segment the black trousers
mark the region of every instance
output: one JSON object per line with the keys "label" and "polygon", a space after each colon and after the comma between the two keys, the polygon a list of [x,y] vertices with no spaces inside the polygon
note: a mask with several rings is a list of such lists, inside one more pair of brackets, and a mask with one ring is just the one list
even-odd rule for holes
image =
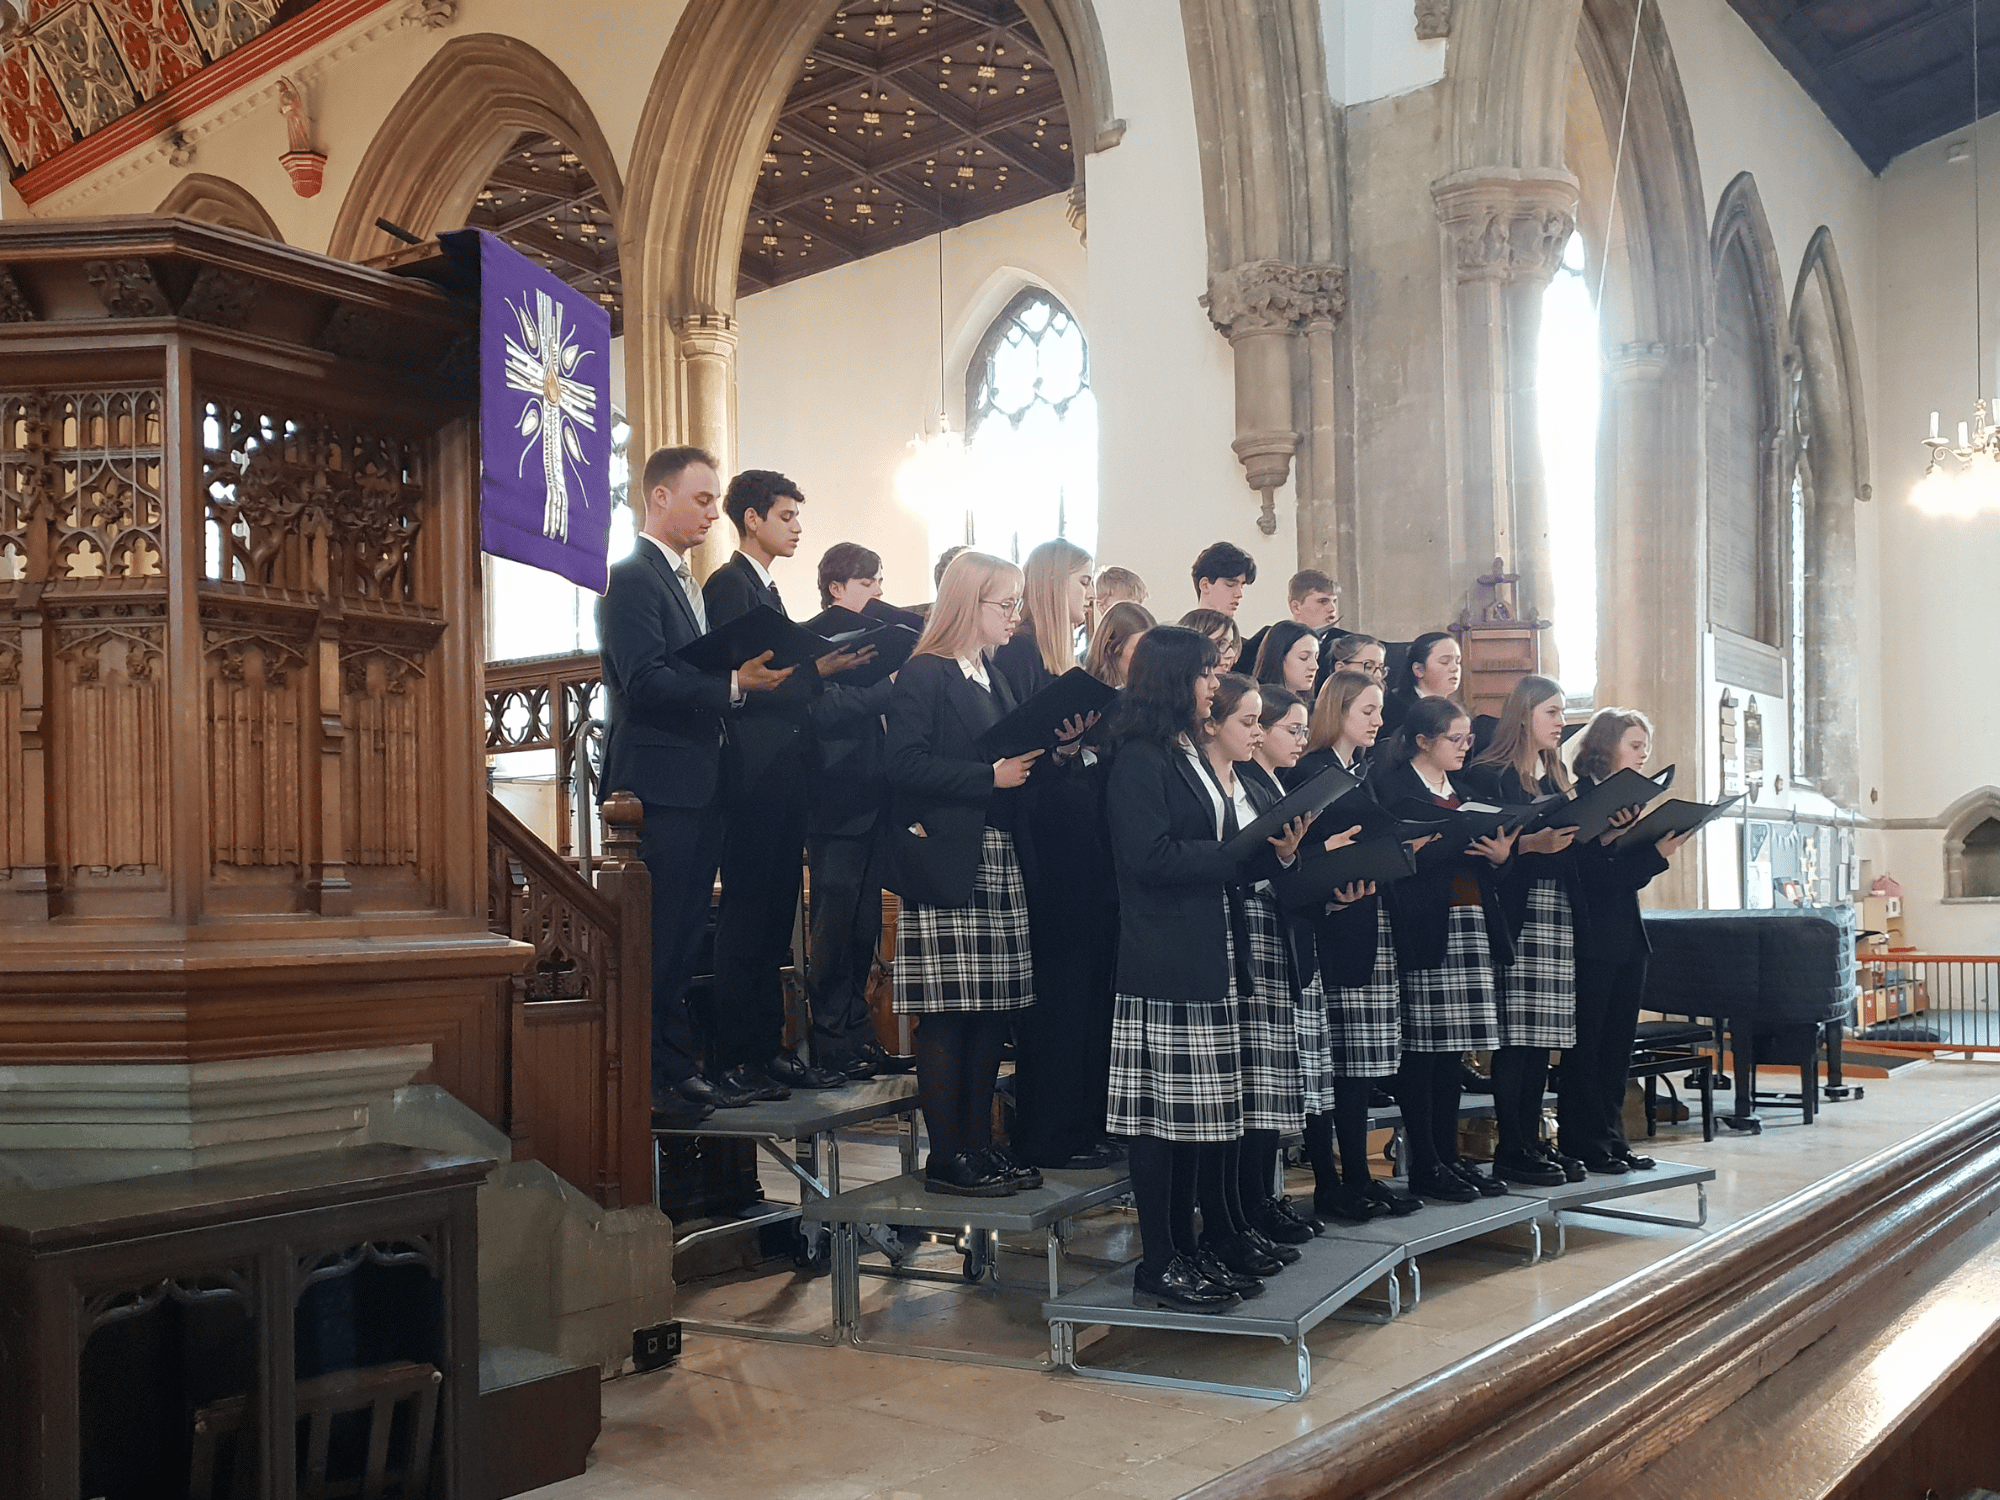
{"label": "black trousers", "polygon": [[651,877],[653,1038],[652,1081],[656,1099],[701,1070],[701,1049],[687,1004],[687,992],[707,923],[723,839],[723,814],[718,804],[692,810],[644,802],[639,854]]}
{"label": "black trousers", "polygon": [[1066,910],[1058,932],[1053,921],[1036,930],[1036,1005],[1015,1013],[1017,1119],[1013,1146],[1033,1165],[1059,1168],[1103,1138],[1107,1104],[1114,988],[1116,917],[1106,916],[1093,924],[1091,911]]}
{"label": "black trousers", "polygon": [[838,1055],[875,1036],[866,996],[867,983],[879,947],[881,931],[881,881],[876,829],[861,835],[816,835],[807,840],[811,894],[810,925],[810,993],[815,1061]]}
{"label": "black trousers", "polygon": [[732,787],[720,862],[722,889],[716,922],[713,1040],[719,1069],[767,1063],[783,1049],[785,1006],[780,970],[787,965],[802,879],[806,808],[804,776],[766,773],[750,788]]}
{"label": "black trousers", "polygon": [[1594,1160],[1627,1150],[1622,1120],[1648,955],[1643,949],[1615,962],[1576,960],[1577,1046],[1564,1054],[1558,1089],[1558,1126],[1560,1146],[1568,1154]]}

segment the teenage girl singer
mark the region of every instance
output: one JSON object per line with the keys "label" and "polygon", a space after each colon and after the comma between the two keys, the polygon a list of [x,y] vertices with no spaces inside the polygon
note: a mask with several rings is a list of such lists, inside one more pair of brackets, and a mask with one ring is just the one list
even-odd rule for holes
{"label": "teenage girl singer", "polygon": [[895,940],[894,1003],[897,1013],[921,1015],[915,1043],[919,1098],[932,1145],[924,1180],[931,1191],[968,1196],[1000,1196],[1040,1183],[1039,1173],[1019,1166],[991,1142],[991,1105],[1011,1012],[1034,1005],[1028,910],[1016,834],[1021,789],[1041,752],[992,762],[978,749],[977,737],[1017,705],[1005,681],[991,667],[990,654],[1010,638],[1020,609],[1021,573],[1013,564],[968,550],[948,564],[915,652],[900,670],[887,713],[887,764],[891,793],[889,885],[904,900]]}

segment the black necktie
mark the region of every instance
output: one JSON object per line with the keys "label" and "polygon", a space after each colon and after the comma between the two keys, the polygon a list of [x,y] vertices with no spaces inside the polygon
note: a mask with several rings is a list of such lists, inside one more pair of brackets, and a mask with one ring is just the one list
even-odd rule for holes
{"label": "black necktie", "polygon": [[782,615],[787,614],[775,581],[767,585],[773,607]]}

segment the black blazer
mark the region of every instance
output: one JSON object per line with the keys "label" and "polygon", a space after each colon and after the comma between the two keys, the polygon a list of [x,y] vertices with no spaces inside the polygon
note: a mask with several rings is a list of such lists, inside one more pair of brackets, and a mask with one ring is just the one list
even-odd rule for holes
{"label": "black blazer", "polygon": [[[1529,888],[1538,881],[1551,880],[1562,886],[1571,908],[1573,933],[1579,937],[1589,918],[1577,872],[1578,851],[1574,841],[1570,848],[1554,854],[1518,853],[1506,866],[1499,884],[1502,905],[1511,938],[1518,940],[1524,924]],[[1468,766],[1461,776],[1480,800],[1503,806],[1524,805],[1559,789],[1550,777],[1530,788],[1511,765]]]}
{"label": "black blazer", "polygon": [[[743,788],[775,777],[800,782],[807,776],[809,741],[808,724],[820,682],[811,662],[800,665],[786,682],[771,691],[749,694],[731,716],[725,755],[736,772],[736,787]],[[711,575],[702,588],[710,629],[718,629],[761,605],[786,614],[776,588],[762,582],[750,560],[740,551]]]}
{"label": "black blazer", "polygon": [[886,807],[888,792],[886,737],[883,720],[896,686],[888,677],[863,689],[830,682],[812,703],[812,774],[808,828],[814,835],[860,837],[875,827]]}
{"label": "black blazer", "polygon": [[[1577,922],[1575,955],[1579,961],[1616,964],[1651,951],[1636,893],[1671,866],[1651,842],[1622,853],[1594,840],[1577,847],[1575,865],[1586,920]],[[1579,790],[1595,785],[1591,778],[1579,777]]]}
{"label": "black blazer", "polygon": [[731,703],[728,677],[700,672],[679,661],[676,652],[700,636],[694,610],[661,549],[642,536],[631,556],[610,569],[607,590],[596,609],[609,721],[602,792],[630,791],[644,802],[683,808],[707,806],[716,796],[724,718]]}
{"label": "black blazer", "polygon": [[[1494,963],[1512,963],[1513,943],[1500,898],[1500,872],[1481,856],[1467,854],[1448,838],[1428,844],[1417,856],[1417,873],[1396,883],[1392,919],[1399,965],[1406,970],[1434,969],[1443,965],[1454,883],[1461,873],[1473,875],[1479,887]],[[1371,789],[1386,812],[1412,820],[1436,817],[1440,808],[1408,762],[1392,767],[1378,765],[1371,779]],[[1453,788],[1462,800],[1481,800],[1478,789],[1454,775]]]}
{"label": "black blazer", "polygon": [[[1055,680],[1055,675],[1049,672],[1041,657],[1036,638],[1025,622],[1009,641],[994,651],[991,663],[1006,680],[1017,702],[1023,702]],[[1042,762],[1037,762],[1038,773]]]}
{"label": "black blazer", "polygon": [[[1396,884],[1390,884],[1360,901],[1332,912],[1298,914],[1313,921],[1315,927],[1313,957],[1326,988],[1360,988],[1370,980],[1376,962],[1379,933],[1378,910],[1387,907],[1394,925]],[[1343,765],[1331,747],[1308,754],[1282,779],[1294,789],[1327,768]],[[1358,792],[1371,798],[1375,795],[1367,777],[1370,762],[1362,755],[1349,770],[1363,782]],[[1309,982],[1310,970],[1302,977]]]}
{"label": "black blazer", "polygon": [[[969,906],[987,825],[1013,832],[1016,795],[994,787],[992,760],[976,745],[977,737],[1017,706],[1004,677],[989,667],[990,692],[968,679],[956,660],[933,655],[913,656],[899,671],[887,712],[887,765],[891,804],[885,884],[903,899],[947,908]],[[1016,857],[1027,863],[1018,839]]]}
{"label": "black blazer", "polygon": [[1230,985],[1225,945],[1225,890],[1232,882],[1270,878],[1280,872],[1276,853],[1267,845],[1241,866],[1216,837],[1215,805],[1203,783],[1204,772],[1180,749],[1131,738],[1116,745],[1106,791],[1112,854],[1117,874],[1120,936],[1116,986],[1121,993],[1161,999],[1197,1002],[1224,1000]]}
{"label": "black blazer", "polygon": [[[1302,911],[1294,912],[1277,903],[1286,941],[1293,995],[1297,996],[1312,979],[1318,967],[1316,947],[1316,914]],[[1258,816],[1268,813],[1286,793],[1280,780],[1255,760],[1237,765],[1236,774]]]}

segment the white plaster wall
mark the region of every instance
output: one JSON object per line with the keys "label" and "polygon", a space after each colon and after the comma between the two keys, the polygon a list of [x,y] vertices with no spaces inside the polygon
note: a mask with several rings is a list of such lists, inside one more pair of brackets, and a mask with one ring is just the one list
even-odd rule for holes
{"label": "white plaster wall", "polygon": [[1416,36],[1413,7],[1401,0],[1320,0],[1321,29],[1330,91],[1337,102],[1351,105],[1393,96],[1440,82],[1445,77],[1447,40],[1420,41]]}
{"label": "white plaster wall", "polygon": [[1149,605],[1162,619],[1176,619],[1194,604],[1190,567],[1200,549],[1216,539],[1235,542],[1258,560],[1259,580],[1245,595],[1239,617],[1253,626],[1285,616],[1285,586],[1298,561],[1290,484],[1278,495],[1276,535],[1265,538],[1256,525],[1259,503],[1230,447],[1235,435],[1232,355],[1198,304],[1207,276],[1203,210],[1190,78],[1183,34],[1159,0],[1098,0],[1118,113],[1129,125],[1121,144],[1088,160],[1092,356],[1101,425],[1099,562],[1134,569],[1149,583]]}
{"label": "white plaster wall", "polygon": [[[836,541],[858,541],[883,555],[889,599],[912,604],[931,598],[931,556],[925,520],[898,503],[895,480],[915,435],[933,426],[939,403],[937,244],[929,238],[744,298],[738,305],[738,457],[741,467],[777,468],[797,481],[808,497],[800,554],[773,571],[795,616],[817,608],[816,569],[819,556]],[[1058,194],[948,232],[944,243],[945,409],[957,431],[964,432],[964,372],[979,338],[1016,292],[1030,283],[1053,291],[1080,321],[1097,371],[1101,345],[1090,312],[1087,255]]]}

